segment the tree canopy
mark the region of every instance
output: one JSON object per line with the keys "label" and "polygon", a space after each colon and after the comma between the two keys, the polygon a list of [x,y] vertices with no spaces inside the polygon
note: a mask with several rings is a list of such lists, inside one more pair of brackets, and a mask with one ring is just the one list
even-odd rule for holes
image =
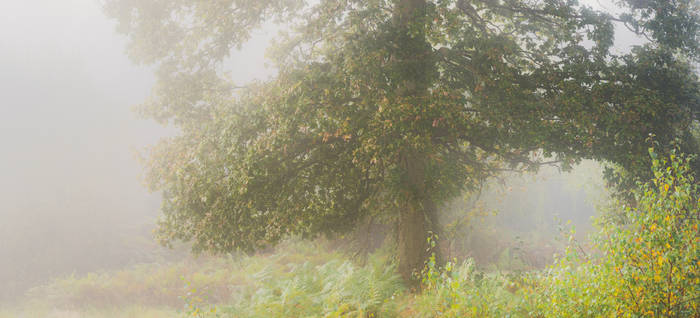
{"label": "tree canopy", "polygon": [[[140,109],[146,115],[179,128],[179,134],[165,139],[151,149],[147,178],[152,189],[163,191],[163,214],[158,233],[164,242],[180,239],[193,241],[195,250],[229,251],[238,249],[251,250],[272,244],[291,234],[313,235],[341,233],[352,229],[359,220],[371,216],[397,223],[399,270],[406,279],[423,264],[426,231],[438,231],[436,216],[440,205],[458,194],[478,187],[484,179],[508,169],[529,169],[553,161],[567,167],[586,157],[616,164],[628,173],[610,175],[620,186],[649,170],[646,140],[651,133],[662,144],[679,139],[687,149],[695,149],[691,132],[700,110],[700,86],[691,64],[698,56],[698,5],[694,1],[628,0],[620,3],[626,11],[620,17],[594,10],[573,0],[261,0],[108,0],[105,10],[119,21],[118,29],[130,36],[129,52],[136,62],[157,65],[157,83],[152,96]],[[237,88],[222,68],[233,49],[244,49],[252,31],[269,22],[285,26],[269,56],[279,73],[272,79]],[[613,55],[614,23],[620,22],[652,41],[624,55]]]}

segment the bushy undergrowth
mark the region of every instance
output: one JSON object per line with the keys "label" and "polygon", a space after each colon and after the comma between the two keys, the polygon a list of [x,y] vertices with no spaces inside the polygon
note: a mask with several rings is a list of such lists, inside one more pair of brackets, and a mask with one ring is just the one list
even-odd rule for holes
{"label": "bushy undergrowth", "polygon": [[211,301],[218,302],[227,300],[230,294],[230,284],[234,274],[232,270],[235,266],[233,260],[222,258],[196,262],[185,262],[170,264],[144,264],[121,270],[101,273],[92,273],[82,276],[71,276],[58,279],[47,285],[30,290],[28,297],[33,300],[39,300],[52,306],[63,308],[118,307],[130,305],[178,307],[183,303],[182,297],[185,291],[184,286],[189,281],[193,288],[206,293]]}
{"label": "bushy undergrowth", "polygon": [[616,206],[618,221],[601,220],[598,232],[593,236],[594,247],[586,253],[577,245],[572,232],[566,253],[545,270],[526,272],[481,272],[471,259],[460,263],[455,260],[440,266],[432,256],[422,274],[422,292],[415,294],[406,292],[385,249],[370,257],[367,265],[360,266],[340,254],[331,252],[319,243],[288,242],[278,247],[274,253],[246,257],[212,258],[205,261],[164,265],[137,266],[127,270],[60,279],[29,294],[51,305],[84,309],[140,305],[178,307],[181,315],[192,317],[547,317],[700,317],[700,191],[689,171],[689,158],[673,155],[667,159],[654,159],[655,178],[638,189],[635,207]]}
{"label": "bushy undergrowth", "polygon": [[655,179],[640,187],[636,195],[637,207],[623,207],[624,222],[603,222],[600,231],[595,238],[597,255],[581,255],[571,246],[566,255],[557,264],[538,276],[538,280],[529,286],[528,295],[537,295],[529,300],[533,306],[531,310],[545,317],[700,317],[700,198],[697,184],[689,170],[689,158],[673,154],[667,159],[658,159],[651,149]]}
{"label": "bushy undergrowth", "polygon": [[457,265],[450,261],[440,270],[436,269],[433,256],[423,272],[423,292],[415,297],[413,305],[414,316],[419,317],[520,317],[519,298],[515,293],[516,289],[515,281],[519,278],[519,274],[506,275],[495,273],[485,273],[478,270],[471,259]]}
{"label": "bushy undergrowth", "polygon": [[273,253],[223,258],[211,258],[165,265],[145,264],[123,270],[60,278],[47,285],[33,289],[28,295],[31,300],[26,306],[33,308],[24,313],[52,312],[40,308],[64,308],[64,315],[80,317],[118,315],[113,309],[136,306],[179,308],[182,315],[195,317],[395,317],[398,310],[398,304],[395,300],[403,293],[403,285],[393,266],[383,253],[370,257],[367,265],[361,266],[357,265],[339,253],[331,252],[323,243],[290,241],[279,246]]}
{"label": "bushy undergrowth", "polygon": [[432,258],[424,272],[424,292],[415,298],[412,316],[419,317],[700,317],[700,191],[689,169],[689,158],[673,154],[667,159],[658,159],[651,149],[655,178],[638,189],[635,208],[618,204],[616,208],[621,210],[624,222],[601,221],[598,232],[593,235],[594,249],[587,254],[577,245],[572,232],[566,253],[553,265],[542,271],[514,274],[482,274],[468,261],[457,267],[451,262],[438,270]]}
{"label": "bushy undergrowth", "polygon": [[49,284],[32,289],[27,295],[29,300],[39,306],[49,306],[61,308],[106,308],[138,305],[143,306],[181,308],[189,303],[209,303],[214,304],[229,303],[233,297],[258,285],[258,278],[254,275],[265,269],[274,269],[280,272],[290,271],[290,266],[306,263],[314,265],[323,264],[342,256],[330,251],[319,243],[309,243],[289,242],[279,246],[275,253],[250,256],[208,257],[175,263],[159,264],[142,264],[121,270],[87,274],[82,276],[72,276],[56,279]]}
{"label": "bushy undergrowth", "polygon": [[267,268],[255,274],[256,284],[238,298],[232,306],[222,308],[221,313],[226,316],[235,317],[395,317],[397,311],[396,302],[391,301],[402,293],[402,284],[400,278],[395,272],[394,267],[376,259],[366,266],[360,268],[349,261],[333,260],[321,265],[313,265],[309,263],[296,264],[287,272]]}

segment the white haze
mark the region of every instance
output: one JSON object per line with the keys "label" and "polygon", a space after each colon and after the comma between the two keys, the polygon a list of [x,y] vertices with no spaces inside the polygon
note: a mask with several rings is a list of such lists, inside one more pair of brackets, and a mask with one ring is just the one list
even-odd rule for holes
{"label": "white haze", "polygon": [[[149,240],[149,232],[158,213],[159,197],[147,192],[140,182],[140,168],[133,153],[165,135],[165,130],[149,120],[138,119],[130,109],[148,96],[153,80],[151,69],[132,65],[125,55],[125,39],[114,32],[114,23],[102,14],[99,0],[1,0],[0,5],[0,285],[9,286],[0,298],[53,276],[154,259],[154,250],[134,251],[132,246],[142,246],[133,237]],[[228,64],[237,83],[266,78],[275,72],[264,66],[264,48],[270,37],[270,27],[256,35],[243,52],[235,54]],[[632,42],[623,39],[623,47]]]}
{"label": "white haze", "polygon": [[[104,16],[98,1],[84,0],[1,0],[0,8],[0,285],[6,286],[0,294],[0,299],[55,275],[92,270],[154,259],[149,250],[134,250],[144,245],[141,240],[150,240],[150,230],[159,210],[159,197],[146,191],[140,181],[140,166],[134,153],[155,141],[166,132],[154,122],[137,118],[131,108],[147,97],[153,82],[152,69],[132,65],[125,55],[126,38],[115,33],[115,23]],[[264,67],[263,52],[268,36],[260,33],[244,53],[235,55],[230,64],[237,82],[266,78],[272,72]]]}

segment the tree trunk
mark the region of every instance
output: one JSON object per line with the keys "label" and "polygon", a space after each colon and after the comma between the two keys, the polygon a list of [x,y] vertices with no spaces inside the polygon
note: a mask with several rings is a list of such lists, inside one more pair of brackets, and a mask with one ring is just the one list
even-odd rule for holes
{"label": "tree trunk", "polygon": [[425,262],[430,254],[435,252],[436,262],[440,262],[441,254],[438,248],[429,250],[428,239],[430,233],[439,234],[439,226],[436,219],[436,208],[426,188],[426,161],[421,159],[420,155],[413,154],[404,158],[402,162],[406,173],[406,182],[405,195],[401,203],[399,214],[397,234],[398,262],[398,270],[403,279],[408,283],[409,287],[417,289],[420,280],[418,275],[424,267]]}
{"label": "tree trunk", "polygon": [[440,262],[440,253],[438,248],[429,250],[428,239],[430,233],[439,234],[439,225],[437,224],[436,207],[428,192],[427,185],[427,159],[424,155],[414,152],[403,156],[401,163],[402,168],[405,173],[403,196],[400,206],[397,231],[398,265],[398,270],[403,279],[407,282],[410,288],[418,289],[420,280],[419,276],[426,260],[431,253],[435,253],[436,261]]}
{"label": "tree trunk", "polygon": [[397,249],[398,247],[398,272],[409,286],[409,288],[418,288],[420,280],[418,275],[423,267],[427,255],[426,250],[426,245],[427,231],[425,221],[425,215],[420,206],[412,202],[405,201],[399,212]]}
{"label": "tree trunk", "polygon": [[[409,144],[405,146],[400,156],[399,163],[402,173],[402,188],[400,192],[401,203],[398,217],[397,240],[398,272],[411,288],[418,289],[420,280],[418,278],[427,256],[426,246],[429,227],[426,217],[432,214],[433,205],[427,192],[426,183],[427,177],[426,173],[427,157],[423,151]],[[394,0],[394,23],[396,27],[396,37],[394,41],[396,49],[392,54],[391,59],[398,71],[395,75],[396,90],[399,96],[406,97],[405,101],[410,101],[415,108],[426,107],[425,99],[419,98],[427,96],[428,88],[430,84],[429,76],[431,48],[425,37],[425,25],[421,25],[424,21],[426,0]]]}

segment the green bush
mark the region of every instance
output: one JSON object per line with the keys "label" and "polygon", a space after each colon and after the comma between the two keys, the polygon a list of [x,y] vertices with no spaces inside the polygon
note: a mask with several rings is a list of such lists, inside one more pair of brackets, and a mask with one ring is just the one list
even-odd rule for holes
{"label": "green bush", "polygon": [[415,297],[412,317],[522,317],[522,311],[519,298],[516,292],[520,274],[505,275],[496,273],[487,274],[478,270],[471,258],[457,266],[455,262],[449,262],[442,268],[437,270],[434,256],[429,260],[423,273],[423,292]]}
{"label": "green bush", "polygon": [[700,205],[699,189],[689,169],[690,158],[672,153],[668,159],[661,159],[650,149],[653,161],[654,179],[640,187],[636,194],[636,207],[624,206],[625,222],[605,222],[595,240],[597,255],[588,256],[577,253],[573,248],[554,266],[532,281],[527,294],[537,296],[529,298],[531,313],[551,317],[643,317],[655,316],[672,317],[700,317],[700,233],[699,229]]}

